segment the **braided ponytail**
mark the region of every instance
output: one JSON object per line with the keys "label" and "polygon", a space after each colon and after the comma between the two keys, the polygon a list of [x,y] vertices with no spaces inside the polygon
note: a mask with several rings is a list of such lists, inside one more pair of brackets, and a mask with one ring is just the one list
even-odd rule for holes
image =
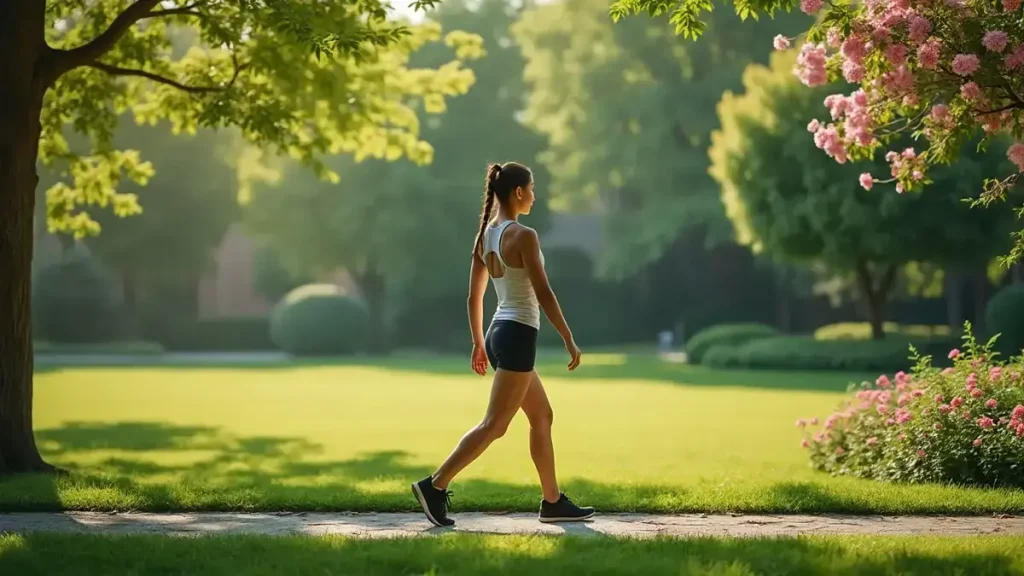
{"label": "braided ponytail", "polygon": [[501,174],[502,168],[501,164],[491,164],[488,168],[485,183],[485,188],[483,196],[479,230],[474,247],[474,253],[480,255],[485,230],[488,223],[496,194],[496,183]]}

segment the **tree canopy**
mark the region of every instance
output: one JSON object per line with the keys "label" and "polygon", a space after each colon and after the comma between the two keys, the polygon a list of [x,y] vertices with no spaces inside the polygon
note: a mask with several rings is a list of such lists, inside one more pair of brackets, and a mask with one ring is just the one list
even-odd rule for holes
{"label": "tree canopy", "polygon": [[526,76],[531,92],[524,119],[550,140],[543,160],[551,171],[559,207],[604,211],[611,246],[600,269],[613,274],[627,274],[657,259],[684,228],[706,226],[711,239],[728,237],[730,233],[713,180],[707,175],[709,135],[718,125],[713,108],[724,90],[737,89],[743,68],[750,62],[767,62],[772,37],[780,28],[795,33],[811,21],[805,15],[787,15],[774,22],[741,25],[740,18],[730,12],[718,11],[708,15],[707,32],[698,43],[678,38],[663,21],[642,18],[628,19],[613,25],[605,4],[597,0],[567,0],[540,6],[525,13],[514,29],[527,57]]}
{"label": "tree canopy", "polygon": [[[899,269],[908,262],[955,264],[990,260],[1008,247],[1012,215],[1008,209],[972,210],[961,197],[982,184],[986,174],[1006,167],[1005,148],[964,152],[953,165],[936,171],[924,194],[906,195],[889,194],[880,189],[866,190],[857,184],[857,175],[885,161],[838,164],[826,157],[807,136],[810,127],[806,119],[826,96],[843,88],[839,84],[807,89],[790,73],[798,54],[788,51],[774,54],[770,68],[753,64],[743,76],[744,94],[724,94],[718,110],[723,127],[712,135],[712,175],[720,183],[723,202],[736,231],[738,241],[779,259],[824,265],[829,272],[854,275],[874,314],[879,314]],[[873,316],[872,320],[880,330],[882,317]]]}

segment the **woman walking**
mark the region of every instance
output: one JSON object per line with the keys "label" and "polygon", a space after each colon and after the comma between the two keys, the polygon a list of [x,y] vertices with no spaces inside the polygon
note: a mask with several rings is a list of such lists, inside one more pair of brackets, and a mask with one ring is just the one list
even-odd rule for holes
{"label": "woman walking", "polygon": [[[477,374],[486,375],[488,362],[495,371],[488,405],[483,420],[464,435],[458,445],[434,474],[412,485],[412,490],[429,520],[437,526],[452,526],[454,522],[447,514],[450,503],[449,484],[458,473],[481,455],[492,442],[503,436],[516,413],[522,408],[530,423],[530,452],[540,478],[543,494],[539,515],[540,522],[580,521],[594,516],[595,509],[579,507],[560,491],[556,479],[551,431],[552,410],[540,379],[534,368],[541,309],[563,339],[570,358],[568,369],[573,370],[579,365],[581,353],[575,342],[546,276],[537,232],[516,222],[520,215],[529,214],[535,199],[533,176],[529,168],[516,162],[488,166],[480,226],[472,254],[468,307],[469,322],[473,340],[471,367]],[[498,306],[485,336],[483,329],[483,300],[489,276],[498,296]]]}

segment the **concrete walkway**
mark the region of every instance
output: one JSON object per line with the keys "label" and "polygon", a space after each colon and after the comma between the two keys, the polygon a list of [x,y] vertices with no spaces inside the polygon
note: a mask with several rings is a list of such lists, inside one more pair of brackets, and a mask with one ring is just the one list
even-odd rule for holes
{"label": "concrete walkway", "polygon": [[566,524],[540,524],[534,514],[502,514],[470,513],[452,514],[458,523],[454,529],[433,528],[421,514],[399,513],[130,513],[69,512],[65,513],[0,513],[0,533],[55,532],[103,534],[141,534],[192,535],[214,534],[321,535],[330,534],[371,538],[418,536],[449,532],[503,534],[600,535],[645,537],[654,536],[734,536],[738,537],[791,536],[810,534],[859,534],[882,535],[911,534],[953,535],[1002,534],[1024,535],[1024,517],[923,517],[760,515],[671,515],[613,514],[598,515],[590,522]]}

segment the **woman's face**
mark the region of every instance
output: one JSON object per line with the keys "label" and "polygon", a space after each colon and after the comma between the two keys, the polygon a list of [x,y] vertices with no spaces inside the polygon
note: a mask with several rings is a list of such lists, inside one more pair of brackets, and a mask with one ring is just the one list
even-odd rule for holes
{"label": "woman's face", "polygon": [[526,215],[530,214],[533,205],[535,200],[534,185],[532,179],[526,187],[518,187],[516,190],[516,196],[519,212]]}

